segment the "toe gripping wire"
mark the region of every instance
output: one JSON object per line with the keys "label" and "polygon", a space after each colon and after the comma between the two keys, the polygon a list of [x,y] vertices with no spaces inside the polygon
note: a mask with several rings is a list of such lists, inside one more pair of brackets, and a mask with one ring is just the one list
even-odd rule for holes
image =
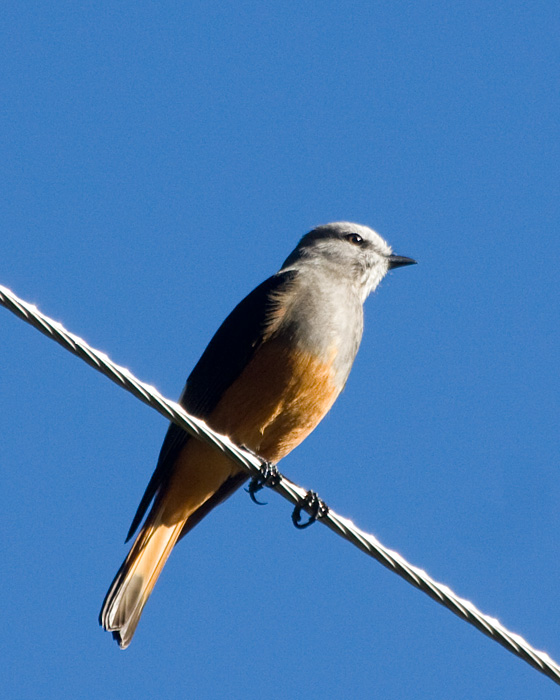
{"label": "toe gripping wire", "polygon": [[[318,519],[328,515],[329,509],[325,502],[321,500],[317,493],[310,490],[302,500],[296,505],[292,514],[292,522],[297,529],[304,529],[313,524]],[[301,510],[305,510],[310,518],[305,522],[301,522]]]}
{"label": "toe gripping wire", "polygon": [[245,490],[249,494],[252,501],[258,505],[267,505],[267,502],[261,502],[256,498],[256,494],[266,486],[269,487],[276,487],[280,482],[282,477],[275,464],[265,461],[261,467],[261,474],[252,478],[248,486]]}
{"label": "toe gripping wire", "polygon": [[[316,492],[310,490],[306,494],[295,506],[291,517],[294,525],[297,529],[304,529],[310,526],[318,519],[326,516],[329,511],[328,506],[320,498]],[[275,464],[266,461],[262,466],[260,475],[252,478],[246,490],[253,502],[258,505],[265,505],[268,503],[257,500],[256,494],[266,486],[274,488],[283,479]],[[303,510],[310,516],[307,521],[301,523],[301,516]]]}

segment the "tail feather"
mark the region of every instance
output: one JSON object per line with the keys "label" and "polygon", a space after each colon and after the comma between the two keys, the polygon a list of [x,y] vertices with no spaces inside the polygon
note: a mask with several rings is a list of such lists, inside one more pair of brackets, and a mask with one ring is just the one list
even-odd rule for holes
{"label": "tail feather", "polygon": [[143,609],[167,559],[180,534],[185,521],[180,521],[171,526],[165,526],[157,515],[153,521],[146,524],[137,537],[127,557],[120,568],[105,598],[100,614],[99,620],[104,629],[112,632],[120,647],[124,649],[129,645],[134,633]]}

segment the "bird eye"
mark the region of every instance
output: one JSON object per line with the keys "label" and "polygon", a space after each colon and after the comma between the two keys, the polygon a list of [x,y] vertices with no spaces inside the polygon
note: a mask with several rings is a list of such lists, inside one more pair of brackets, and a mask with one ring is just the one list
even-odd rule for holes
{"label": "bird eye", "polygon": [[359,234],[355,233],[351,233],[346,235],[346,239],[350,242],[355,245],[360,245],[363,243],[363,239]]}

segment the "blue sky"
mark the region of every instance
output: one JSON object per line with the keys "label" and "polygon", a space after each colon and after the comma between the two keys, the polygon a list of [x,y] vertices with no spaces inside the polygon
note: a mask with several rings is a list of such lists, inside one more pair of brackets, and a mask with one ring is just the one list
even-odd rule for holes
{"label": "blue sky", "polygon": [[[347,387],[326,420],[280,467],[292,480],[317,490],[333,508],[560,661],[558,594],[560,578],[559,367],[559,58],[560,11],[556,2],[277,3],[241,2],[29,3],[6,3],[2,35],[0,141],[1,198],[0,281],[172,398],[177,398],[187,375],[222,319],[247,292],[276,270],[302,234],[321,222],[346,219],[370,225],[420,265],[391,273],[367,303],[365,337]],[[558,697],[556,685],[319,525],[300,533],[291,526],[289,504],[269,493],[267,508],[256,508],[241,491],[192,532],[175,550],[150,600],[132,645],[123,653],[96,624],[102,598],[127,549],[122,542],[155,462],[167,424],[163,419],[6,311],[0,310],[0,359],[3,568],[1,641],[5,698],[323,698],[538,699]]]}

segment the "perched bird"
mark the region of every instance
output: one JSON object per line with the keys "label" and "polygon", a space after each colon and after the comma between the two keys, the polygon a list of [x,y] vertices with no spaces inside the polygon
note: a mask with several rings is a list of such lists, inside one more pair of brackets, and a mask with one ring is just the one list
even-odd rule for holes
{"label": "perched bird", "polygon": [[[390,246],[372,229],[355,223],[339,222],[317,227],[303,237],[277,273],[255,288],[228,316],[210,342],[189,377],[179,401],[186,411],[206,421],[209,426],[273,463],[283,458],[316,427],[343,389],[361,341],[363,326],[363,303],[391,268],[413,264],[414,260],[393,254]],[[247,473],[223,455],[171,423],[164,440],[157,465],[131,525],[127,540],[132,537],[152,503],[145,521],[106,596],[100,615],[100,624],[113,635],[123,649],[129,645],[146,602],[174,545],[217,505],[226,499],[247,479]]]}

